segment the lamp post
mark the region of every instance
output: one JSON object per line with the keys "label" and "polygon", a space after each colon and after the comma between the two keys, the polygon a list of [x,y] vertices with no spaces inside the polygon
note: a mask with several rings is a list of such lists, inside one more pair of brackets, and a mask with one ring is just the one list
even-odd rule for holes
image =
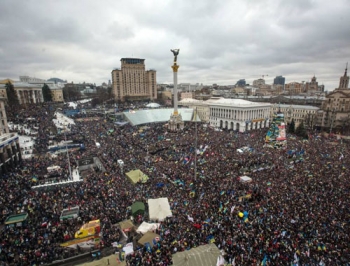
{"label": "lamp post", "polygon": [[197,166],[197,153],[198,137],[197,121],[196,117],[197,119],[197,108],[196,106],[195,113],[195,121],[194,119],[195,123],[195,155],[194,172],[194,179],[196,182]]}
{"label": "lamp post", "polygon": [[66,134],[67,127],[65,126],[64,134],[66,147],[67,157],[68,161],[69,173],[69,179],[72,180],[72,174],[71,170],[70,159],[69,154],[67,141]]}

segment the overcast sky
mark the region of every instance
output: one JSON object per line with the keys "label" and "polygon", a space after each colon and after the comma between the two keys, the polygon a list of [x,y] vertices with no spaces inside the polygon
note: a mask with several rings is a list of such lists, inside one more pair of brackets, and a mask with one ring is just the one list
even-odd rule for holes
{"label": "overcast sky", "polygon": [[126,57],[145,58],[146,68],[157,70],[157,83],[172,83],[172,73],[171,66],[173,58],[170,48],[180,48],[178,82],[227,85],[234,84],[240,79],[246,79],[248,84],[264,75],[267,83],[272,83],[274,77],[282,74],[287,82],[309,81],[315,73],[319,84],[324,84],[327,91],[338,87],[339,77],[343,75],[346,64],[350,59],[350,0],[171,0],[0,0],[0,31],[2,37],[0,43],[0,79],[7,78],[18,80],[21,74],[44,79],[56,77],[72,82],[89,82],[100,84],[111,79],[111,70],[120,66],[120,59]]}

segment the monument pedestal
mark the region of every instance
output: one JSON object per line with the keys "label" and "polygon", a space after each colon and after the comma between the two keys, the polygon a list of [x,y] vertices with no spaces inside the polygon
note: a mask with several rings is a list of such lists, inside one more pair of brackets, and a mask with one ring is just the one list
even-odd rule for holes
{"label": "monument pedestal", "polygon": [[184,120],[183,122],[181,114],[172,114],[168,123],[168,129],[174,132],[185,129],[184,128]]}

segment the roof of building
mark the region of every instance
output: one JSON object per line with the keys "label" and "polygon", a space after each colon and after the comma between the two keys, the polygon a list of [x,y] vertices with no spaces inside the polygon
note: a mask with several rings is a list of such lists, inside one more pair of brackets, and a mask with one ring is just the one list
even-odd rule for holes
{"label": "roof of building", "polygon": [[13,80],[9,79],[3,79],[5,80],[0,80],[0,84],[5,84],[9,82],[13,84],[15,82]]}
{"label": "roof of building", "polygon": [[145,60],[146,59],[136,58],[121,58],[121,62],[122,61],[129,64],[143,64]]}
{"label": "roof of building", "polygon": [[[42,86],[38,84],[32,84],[24,82],[12,82],[12,86],[13,85],[15,89],[18,88],[40,88],[40,90]],[[0,83],[0,88],[3,88],[7,85],[5,84]]]}
{"label": "roof of building", "polygon": [[203,102],[203,101],[191,98],[186,98],[182,99],[180,102],[179,100],[179,104],[194,103],[199,103]]}
{"label": "roof of building", "polygon": [[315,106],[305,105],[297,105],[281,104],[277,104],[273,105],[273,108],[280,108],[278,107],[285,108],[301,109],[314,110],[319,110],[320,108]]}
{"label": "roof of building", "polygon": [[[137,110],[133,110],[129,112],[124,112],[124,114],[128,120],[129,120],[132,125],[139,125],[144,124],[161,122],[165,122],[169,121],[171,115],[174,111],[174,109],[172,108],[163,108],[161,109],[157,109]],[[193,114],[194,110],[193,109],[185,108],[179,108],[178,110],[179,114],[181,114],[183,122],[184,121],[192,121]]]}
{"label": "roof of building", "polygon": [[[240,99],[235,99],[219,98],[221,99],[210,101],[211,100],[206,101],[211,105],[231,106],[248,107],[258,107],[260,106],[267,107],[271,105],[270,103],[266,103],[254,102],[249,101]],[[211,102],[208,102],[209,101]]]}

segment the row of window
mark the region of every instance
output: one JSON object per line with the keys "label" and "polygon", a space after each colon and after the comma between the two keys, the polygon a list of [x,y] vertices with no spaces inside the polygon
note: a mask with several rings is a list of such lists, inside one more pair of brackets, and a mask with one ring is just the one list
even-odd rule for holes
{"label": "row of window", "polygon": [[210,116],[217,117],[246,120],[253,119],[265,118],[265,117],[269,116],[269,112],[266,108],[266,110],[243,110],[227,109],[215,108],[211,108],[210,111]]}

